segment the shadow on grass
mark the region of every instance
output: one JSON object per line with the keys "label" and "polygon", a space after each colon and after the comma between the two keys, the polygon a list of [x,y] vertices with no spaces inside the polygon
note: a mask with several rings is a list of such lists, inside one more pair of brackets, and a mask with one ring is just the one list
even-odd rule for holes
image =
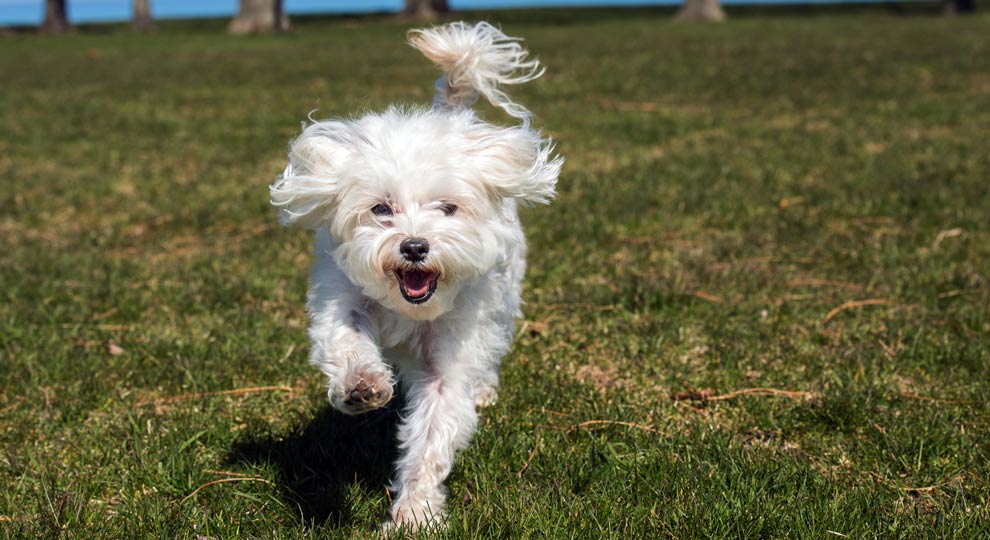
{"label": "shadow on grass", "polygon": [[380,493],[389,479],[397,453],[396,438],[398,415],[401,405],[398,399],[394,399],[387,407],[357,416],[346,416],[329,407],[325,409],[305,427],[286,436],[274,433],[250,436],[234,444],[227,457],[228,463],[238,465],[268,464],[274,468],[285,500],[298,508],[304,521],[311,526],[344,527],[352,521],[348,493],[358,488],[368,494]]}

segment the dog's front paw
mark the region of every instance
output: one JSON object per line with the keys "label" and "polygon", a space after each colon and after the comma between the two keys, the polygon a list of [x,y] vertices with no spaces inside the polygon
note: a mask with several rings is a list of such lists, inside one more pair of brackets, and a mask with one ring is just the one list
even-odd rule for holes
{"label": "dog's front paw", "polygon": [[388,403],[392,399],[394,382],[391,373],[386,370],[372,370],[365,368],[358,368],[347,373],[336,391],[331,387],[330,394],[330,400],[336,409],[348,415],[355,415],[379,408]]}
{"label": "dog's front paw", "polygon": [[476,407],[481,408],[492,406],[496,403],[498,396],[497,390],[494,386],[487,385],[476,387],[475,392],[475,403]]}
{"label": "dog's front paw", "polygon": [[444,513],[440,510],[436,511],[428,504],[413,504],[400,502],[391,509],[391,520],[382,525],[383,532],[390,538],[397,532],[412,534],[425,530],[431,530],[438,531],[444,528]]}

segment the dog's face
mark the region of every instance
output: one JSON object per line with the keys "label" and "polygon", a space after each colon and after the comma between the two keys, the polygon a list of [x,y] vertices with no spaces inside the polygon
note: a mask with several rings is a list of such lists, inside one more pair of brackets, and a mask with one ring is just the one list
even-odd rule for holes
{"label": "dog's face", "polygon": [[417,320],[432,320],[449,309],[462,288],[497,265],[522,242],[515,227],[507,226],[517,200],[527,203],[548,202],[552,197],[562,161],[550,158],[550,144],[527,127],[501,128],[479,121],[471,112],[390,111],[347,122],[330,121],[311,124],[292,145],[289,165],[283,178],[272,189],[272,201],[282,208],[282,221],[312,228],[327,227],[338,246],[335,253],[337,265],[364,294],[391,310]]}

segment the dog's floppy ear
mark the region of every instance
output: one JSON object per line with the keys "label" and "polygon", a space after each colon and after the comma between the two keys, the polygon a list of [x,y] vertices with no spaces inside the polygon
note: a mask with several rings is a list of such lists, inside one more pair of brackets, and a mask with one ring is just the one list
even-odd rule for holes
{"label": "dog's floppy ear", "polygon": [[540,133],[524,125],[515,127],[499,128],[492,126],[477,126],[478,130],[471,136],[474,154],[480,162],[478,167],[487,188],[504,197],[514,198],[525,204],[548,204],[554,196],[556,184],[564,159],[559,156],[553,157],[554,146],[551,140],[542,138]]}
{"label": "dog's floppy ear", "polygon": [[300,136],[290,144],[289,162],[284,171],[270,188],[270,202],[279,209],[279,220],[283,225],[315,228],[330,219],[337,197],[341,171],[352,155],[351,145],[347,136],[347,127],[343,122],[326,121],[314,123],[305,128]]}

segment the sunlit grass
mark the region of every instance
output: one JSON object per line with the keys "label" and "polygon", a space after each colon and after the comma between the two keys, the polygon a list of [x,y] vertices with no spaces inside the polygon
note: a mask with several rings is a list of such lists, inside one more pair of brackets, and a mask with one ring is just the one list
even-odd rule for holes
{"label": "sunlit grass", "polygon": [[[500,402],[483,413],[480,431],[451,476],[450,538],[765,538],[980,537],[990,528],[990,410],[986,397],[990,387],[990,46],[987,17],[949,19],[912,16],[737,17],[723,25],[677,26],[657,11],[496,14],[509,34],[520,35],[549,68],[545,78],[515,93],[568,158],[556,203],[523,213],[531,246],[524,312],[516,346],[505,362]],[[394,408],[348,421],[327,411],[322,377],[306,363],[304,300],[311,246],[307,233],[280,229],[267,202],[267,186],[283,165],[287,144],[307,115],[347,115],[400,102],[427,103],[435,72],[404,43],[405,26],[385,19],[302,19],[290,35],[233,39],[219,23],[171,24],[149,36],[120,31],[0,40],[0,366],[0,531],[8,537],[369,537],[387,514]]]}

